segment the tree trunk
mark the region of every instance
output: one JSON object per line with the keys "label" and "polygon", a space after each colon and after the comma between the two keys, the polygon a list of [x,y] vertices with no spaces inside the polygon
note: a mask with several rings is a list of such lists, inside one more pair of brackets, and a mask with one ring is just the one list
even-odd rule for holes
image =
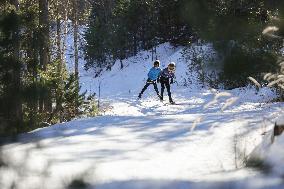
{"label": "tree trunk", "polygon": [[67,37],[68,31],[68,14],[69,4],[69,0],[66,1],[66,6],[64,10],[64,28],[63,30],[64,34],[62,46],[62,53],[61,57],[62,55],[62,60],[64,63],[64,65],[66,61],[65,60],[66,44]]}
{"label": "tree trunk", "polygon": [[78,65],[79,61],[78,48],[78,22],[77,18],[76,3],[77,5],[76,1],[78,0],[73,0],[74,4],[73,3],[74,9],[74,17],[73,24],[74,34],[73,32],[74,38],[74,55],[75,71],[75,75],[77,81],[79,78],[79,74]]}
{"label": "tree trunk", "polygon": [[123,63],[122,58],[120,58],[120,69],[122,70],[124,66]]}
{"label": "tree trunk", "polygon": [[61,21],[58,15],[56,19],[57,35],[56,39],[57,53],[57,60],[61,61],[60,62],[60,66],[62,63],[62,55],[61,40]]}
{"label": "tree trunk", "polygon": [[[40,0],[38,1],[39,5],[39,19],[40,31],[39,38],[40,46],[39,50],[40,60],[40,65],[43,70],[46,70],[46,67],[49,62],[49,0]],[[46,88],[48,90],[45,90],[41,93],[46,93],[41,95],[40,100],[40,110],[43,110],[47,112],[51,112],[52,110],[52,105],[51,92]]]}
{"label": "tree trunk", "polygon": [[[78,63],[79,63],[78,46],[78,21],[77,4],[77,0],[73,0],[73,31],[74,49],[74,54],[75,72],[75,81],[78,88],[79,88],[79,69]],[[75,114],[77,114],[79,110],[77,109],[79,108],[76,103],[75,110]]]}
{"label": "tree trunk", "polygon": [[48,15],[49,1],[47,0],[39,0],[39,16],[40,34],[39,38],[40,44],[40,64],[42,68],[43,69],[45,70],[47,65],[49,62],[49,13]]}
{"label": "tree trunk", "polygon": [[[11,87],[12,87],[13,94],[12,94],[14,98],[12,99],[11,106],[11,112],[10,116],[12,117],[8,118],[14,123],[16,127],[20,127],[23,122],[22,102],[21,93],[21,72],[20,53],[20,30],[18,22],[17,25],[12,37],[13,39],[13,53],[14,63],[15,65],[13,71],[13,79]],[[13,0],[12,3],[15,7],[17,12],[19,9],[19,1],[17,0]]]}

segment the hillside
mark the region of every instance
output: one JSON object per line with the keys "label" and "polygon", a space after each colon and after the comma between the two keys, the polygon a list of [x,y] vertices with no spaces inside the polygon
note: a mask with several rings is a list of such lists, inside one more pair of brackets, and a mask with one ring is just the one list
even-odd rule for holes
{"label": "hillside", "polygon": [[[0,187],[4,189],[13,188],[65,188],[78,185],[84,188],[109,189],[140,189],[159,188],[163,189],[204,188],[244,188],[248,189],[277,188],[283,187],[283,180],[278,176],[266,176],[253,169],[246,168],[244,163],[251,153],[263,140],[263,133],[271,130],[274,120],[283,112],[283,103],[267,103],[276,96],[270,89],[264,88],[258,91],[251,87],[236,89],[229,91],[212,89],[201,86],[196,73],[189,72],[187,68],[191,62],[184,58],[183,47],[175,48],[166,43],[157,47],[157,57],[165,68],[168,62],[174,61],[177,65],[176,74],[177,78],[172,90],[174,99],[178,105],[168,105],[159,101],[151,87],[145,92],[141,101],[136,99],[146,80],[146,75],[152,64],[151,52],[144,51],[133,57],[123,60],[124,67],[121,71],[119,60],[110,71],[103,71],[100,76],[95,78],[94,72],[90,71],[81,73],[80,82],[82,86],[82,91],[86,90],[91,94],[95,92],[97,99],[99,86],[101,90],[100,96],[102,116],[90,118],[83,118],[34,131],[20,136],[16,142],[5,145],[2,150],[4,166],[0,168]],[[203,53],[212,54],[210,45],[201,47]]]}

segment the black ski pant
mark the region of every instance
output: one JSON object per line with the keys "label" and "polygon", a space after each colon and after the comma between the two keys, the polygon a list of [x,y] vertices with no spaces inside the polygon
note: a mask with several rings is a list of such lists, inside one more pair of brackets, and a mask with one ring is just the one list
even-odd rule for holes
{"label": "black ski pant", "polygon": [[158,96],[160,97],[159,92],[156,81],[155,81],[148,79],[145,85],[142,90],[139,94],[139,97],[141,97],[144,92],[148,87],[149,85],[153,84],[155,90]]}
{"label": "black ski pant", "polygon": [[162,79],[162,77],[160,81],[161,83],[161,99],[163,99],[163,95],[165,87],[166,87],[169,99],[170,102],[173,102],[171,94],[170,83],[168,78]]}

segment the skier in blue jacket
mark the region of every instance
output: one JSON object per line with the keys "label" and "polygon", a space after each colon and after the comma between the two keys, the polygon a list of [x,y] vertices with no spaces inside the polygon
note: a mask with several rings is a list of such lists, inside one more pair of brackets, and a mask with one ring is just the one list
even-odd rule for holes
{"label": "skier in blue jacket", "polygon": [[176,67],[174,62],[170,62],[172,63],[169,63],[167,68],[163,69],[160,74],[160,78],[159,78],[161,85],[161,95],[160,100],[163,101],[163,95],[165,87],[166,87],[169,99],[169,101],[171,104],[175,104],[175,103],[172,98],[171,93],[170,84],[173,84],[173,80],[175,77],[175,69]]}
{"label": "skier in blue jacket", "polygon": [[146,83],[141,92],[139,93],[138,98],[140,99],[142,96],[143,92],[147,89],[149,85],[153,84],[155,90],[159,98],[161,99],[161,95],[160,97],[157,85],[157,81],[160,75],[161,70],[162,71],[160,67],[159,68],[160,64],[160,61],[158,60],[157,59],[154,63],[154,65],[150,70],[148,73],[148,78]]}

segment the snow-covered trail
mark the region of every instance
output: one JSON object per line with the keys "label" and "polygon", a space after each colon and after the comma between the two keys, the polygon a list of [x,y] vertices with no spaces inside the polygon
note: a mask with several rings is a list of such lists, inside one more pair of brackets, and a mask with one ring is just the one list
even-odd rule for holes
{"label": "snow-covered trail", "polygon": [[[240,159],[239,155],[247,156],[249,151],[259,142],[262,133],[270,128],[261,128],[258,126],[267,120],[271,120],[278,113],[282,106],[272,108],[258,103],[242,102],[223,111],[221,109],[226,104],[226,100],[234,96],[233,94],[227,93],[217,103],[212,104],[215,94],[208,90],[200,91],[191,91],[189,94],[188,89],[182,88],[174,88],[176,94],[175,97],[178,101],[178,105],[165,105],[157,100],[157,97],[151,96],[137,102],[134,95],[131,99],[130,96],[120,97],[118,101],[112,103],[112,109],[105,114],[109,115],[126,116],[129,122],[117,121],[124,123],[121,128],[126,128],[130,131],[125,134],[133,139],[132,143],[139,143],[141,144],[134,153],[139,157],[151,154],[151,158],[144,161],[139,160],[132,165],[127,159],[125,162],[126,170],[138,170],[137,162],[141,165],[142,170],[137,171],[137,174],[130,173],[127,177],[136,178],[145,177],[161,179],[181,179],[200,180],[214,178],[214,173],[220,173],[229,171],[233,171],[241,167],[244,159]],[[248,138],[253,135],[256,138]],[[125,133],[119,131],[116,133]],[[243,150],[242,152],[235,150]],[[259,137],[256,136],[258,132]]]}
{"label": "snow-covered trail", "polygon": [[[185,188],[196,182],[230,181],[243,178],[252,177],[255,173],[245,169],[236,169],[242,167],[242,156],[258,143],[263,131],[259,126],[265,119],[273,119],[279,113],[281,106],[272,106],[242,101],[224,111],[220,111],[228,96],[227,92],[215,105],[205,107],[217,95],[208,90],[188,92],[188,88],[174,87],[174,98],[178,99],[179,105],[165,105],[157,100],[155,96],[146,96],[140,101],[136,101],[136,93],[121,95],[110,102],[113,108],[100,117],[76,120],[68,123],[56,125],[50,128],[40,129],[23,136],[17,143],[4,146],[3,153],[6,157],[5,161],[16,167],[23,167],[19,170],[8,168],[1,171],[2,178],[18,175],[20,171],[24,171],[24,178],[17,182],[21,186],[32,185],[43,188],[61,188],[76,177],[82,178],[96,188],[102,189],[111,188],[166,188],[174,184],[175,188]],[[8,188],[8,182],[1,184],[2,188]],[[55,183],[51,186],[46,187],[44,183]]]}
{"label": "snow-covered trail", "polygon": [[[274,120],[283,110],[283,103],[265,103],[275,95],[271,90],[261,89],[257,94],[253,88],[237,89],[229,91],[220,91],[204,89],[199,84],[196,74],[188,71],[189,62],[184,56],[183,48],[173,48],[168,44],[164,44],[157,47],[157,56],[161,61],[164,68],[169,61],[175,61],[177,65],[177,81],[180,85],[174,85],[172,89],[174,99],[179,105],[165,105],[157,99],[151,86],[145,92],[141,101],[137,101],[137,96],[144,84],[148,70],[152,65],[151,52],[145,51],[136,56],[123,61],[125,67],[121,71],[119,60],[113,67],[111,71],[105,72],[97,78],[90,72],[82,72],[80,80],[83,91],[89,89],[88,93],[98,92],[100,86],[101,108],[103,116],[75,120],[67,123],[58,124],[19,136],[16,142],[2,146],[0,163],[0,189],[16,188],[43,189],[57,189],[66,188],[72,181],[82,180],[97,189],[178,189],[199,188],[218,189],[222,188],[239,189],[260,189],[278,187],[281,181],[272,179],[268,180],[258,178],[250,179],[259,173],[243,168],[243,161],[253,149],[262,139],[262,133],[270,129]],[[197,47],[208,53],[212,53],[212,49],[209,45]]]}

